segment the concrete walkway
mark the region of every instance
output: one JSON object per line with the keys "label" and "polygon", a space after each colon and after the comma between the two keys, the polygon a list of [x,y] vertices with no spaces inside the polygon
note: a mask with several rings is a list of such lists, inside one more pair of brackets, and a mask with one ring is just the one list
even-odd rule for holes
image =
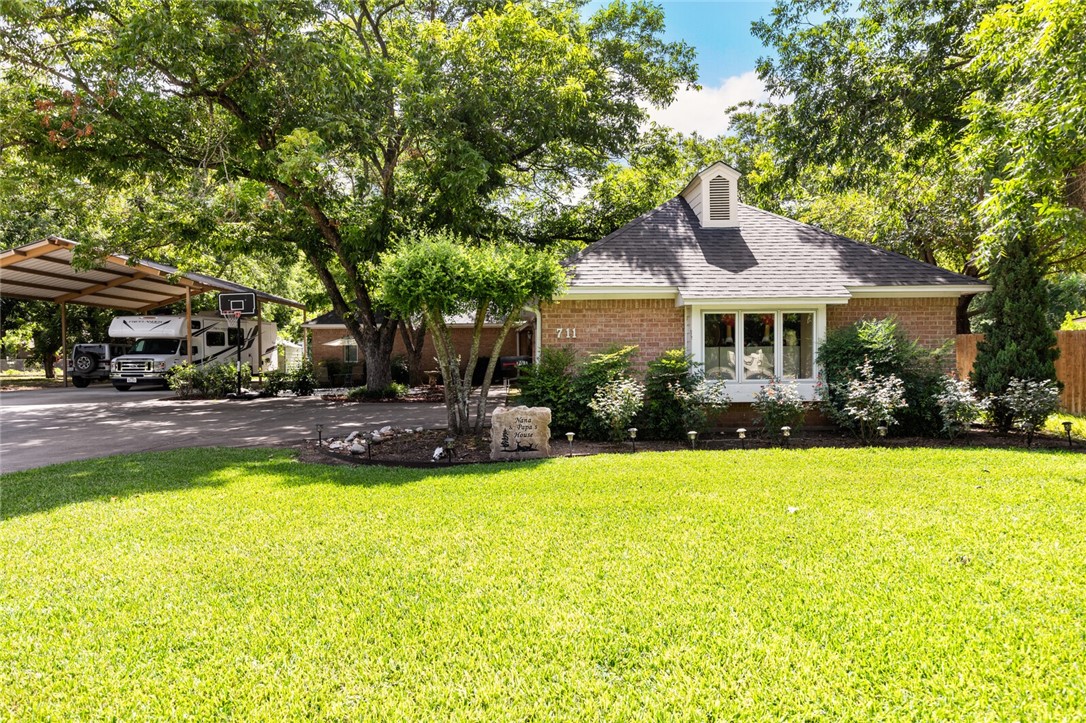
{"label": "concrete walkway", "polygon": [[[315,437],[315,424],[324,423],[325,437],[340,436],[356,429],[366,431],[387,425],[403,427],[447,428],[447,414],[443,404],[403,403],[340,403],[325,401],[317,397],[261,399],[249,401],[211,400],[175,400],[170,392],[118,392],[111,387],[96,385],[84,389],[60,388],[0,393],[0,474],[56,463],[126,453],[180,448],[217,446],[240,447],[288,444]],[[505,401],[505,389],[492,389],[487,413]]]}

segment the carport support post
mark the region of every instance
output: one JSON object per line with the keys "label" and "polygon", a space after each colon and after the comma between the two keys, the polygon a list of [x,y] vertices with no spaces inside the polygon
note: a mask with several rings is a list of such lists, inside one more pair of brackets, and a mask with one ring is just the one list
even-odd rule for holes
{"label": "carport support post", "polygon": [[185,287],[185,296],[187,347],[187,361],[191,366],[193,359],[192,330],[191,320],[191,291],[189,287]]}
{"label": "carport support post", "polygon": [[258,358],[258,366],[257,373],[262,379],[263,357],[262,328],[263,324],[262,311],[262,302],[258,300],[256,303],[257,319],[258,323],[257,330]]}
{"label": "carport support post", "polygon": [[66,306],[66,302],[61,302],[60,305],[61,330],[62,334],[63,374],[63,379],[64,387],[68,387],[68,350],[67,329]]}

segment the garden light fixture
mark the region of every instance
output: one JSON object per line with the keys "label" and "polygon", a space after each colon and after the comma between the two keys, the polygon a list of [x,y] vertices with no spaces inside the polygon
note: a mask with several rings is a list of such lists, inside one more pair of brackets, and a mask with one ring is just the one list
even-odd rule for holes
{"label": "garden light fixture", "polygon": [[783,439],[783,443],[786,447],[789,443],[791,434],[791,427],[786,425],[781,427],[781,434]]}
{"label": "garden light fixture", "polygon": [[447,458],[450,464],[452,463],[454,453],[453,451],[453,447],[456,440],[454,436],[448,436],[444,439]]}
{"label": "garden light fixture", "polygon": [[632,427],[627,430],[631,443],[632,451],[636,452],[636,445],[637,427]]}
{"label": "garden light fixture", "polygon": [[696,441],[698,434],[697,430],[690,430],[687,434],[690,441],[691,448],[692,450],[696,449]]}
{"label": "garden light fixture", "polygon": [[1065,431],[1069,448],[1073,447],[1072,446],[1072,439],[1071,435],[1073,423],[1070,421],[1063,421],[1062,425]]}
{"label": "garden light fixture", "polygon": [[573,440],[575,436],[575,432],[567,432],[566,435],[569,445],[569,452],[568,456],[571,457],[573,456]]}
{"label": "garden light fixture", "polygon": [[884,439],[887,435],[888,431],[888,427],[885,425],[879,425],[877,428],[877,433],[880,439]]}
{"label": "garden light fixture", "polygon": [[315,426],[317,434],[318,442],[318,447],[322,447],[322,436],[324,425],[321,423],[317,423]]}
{"label": "garden light fixture", "polygon": [[746,435],[747,431],[746,428],[738,428],[737,432],[742,448],[746,450]]}

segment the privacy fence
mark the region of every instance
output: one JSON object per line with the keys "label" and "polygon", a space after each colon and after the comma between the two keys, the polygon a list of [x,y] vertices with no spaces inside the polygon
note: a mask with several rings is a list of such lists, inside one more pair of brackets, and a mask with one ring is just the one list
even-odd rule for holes
{"label": "privacy fence", "polygon": [[[1077,415],[1086,415],[1086,330],[1062,331],[1056,333],[1060,355],[1055,365],[1057,377],[1064,385],[1061,397],[1061,406],[1067,411]],[[960,378],[967,378],[972,370],[977,353],[977,345],[985,336],[981,334],[963,334],[957,336],[957,370]]]}

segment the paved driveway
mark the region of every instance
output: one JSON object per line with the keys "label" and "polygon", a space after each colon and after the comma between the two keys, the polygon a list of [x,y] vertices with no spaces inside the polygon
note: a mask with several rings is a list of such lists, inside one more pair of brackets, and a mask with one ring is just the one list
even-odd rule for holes
{"label": "paved driveway", "polygon": [[[384,426],[446,428],[447,417],[444,405],[413,403],[363,403],[337,404],[314,397],[264,399],[249,401],[211,400],[174,400],[171,392],[153,391],[118,392],[111,387],[96,385],[83,389],[65,388],[0,393],[0,473],[32,468],[49,464],[116,454],[187,447],[220,446],[243,447],[291,443],[315,436],[314,424],[324,423],[326,436],[339,436],[356,429],[367,430]],[[502,396],[500,388],[493,393],[489,407],[494,408]]]}

